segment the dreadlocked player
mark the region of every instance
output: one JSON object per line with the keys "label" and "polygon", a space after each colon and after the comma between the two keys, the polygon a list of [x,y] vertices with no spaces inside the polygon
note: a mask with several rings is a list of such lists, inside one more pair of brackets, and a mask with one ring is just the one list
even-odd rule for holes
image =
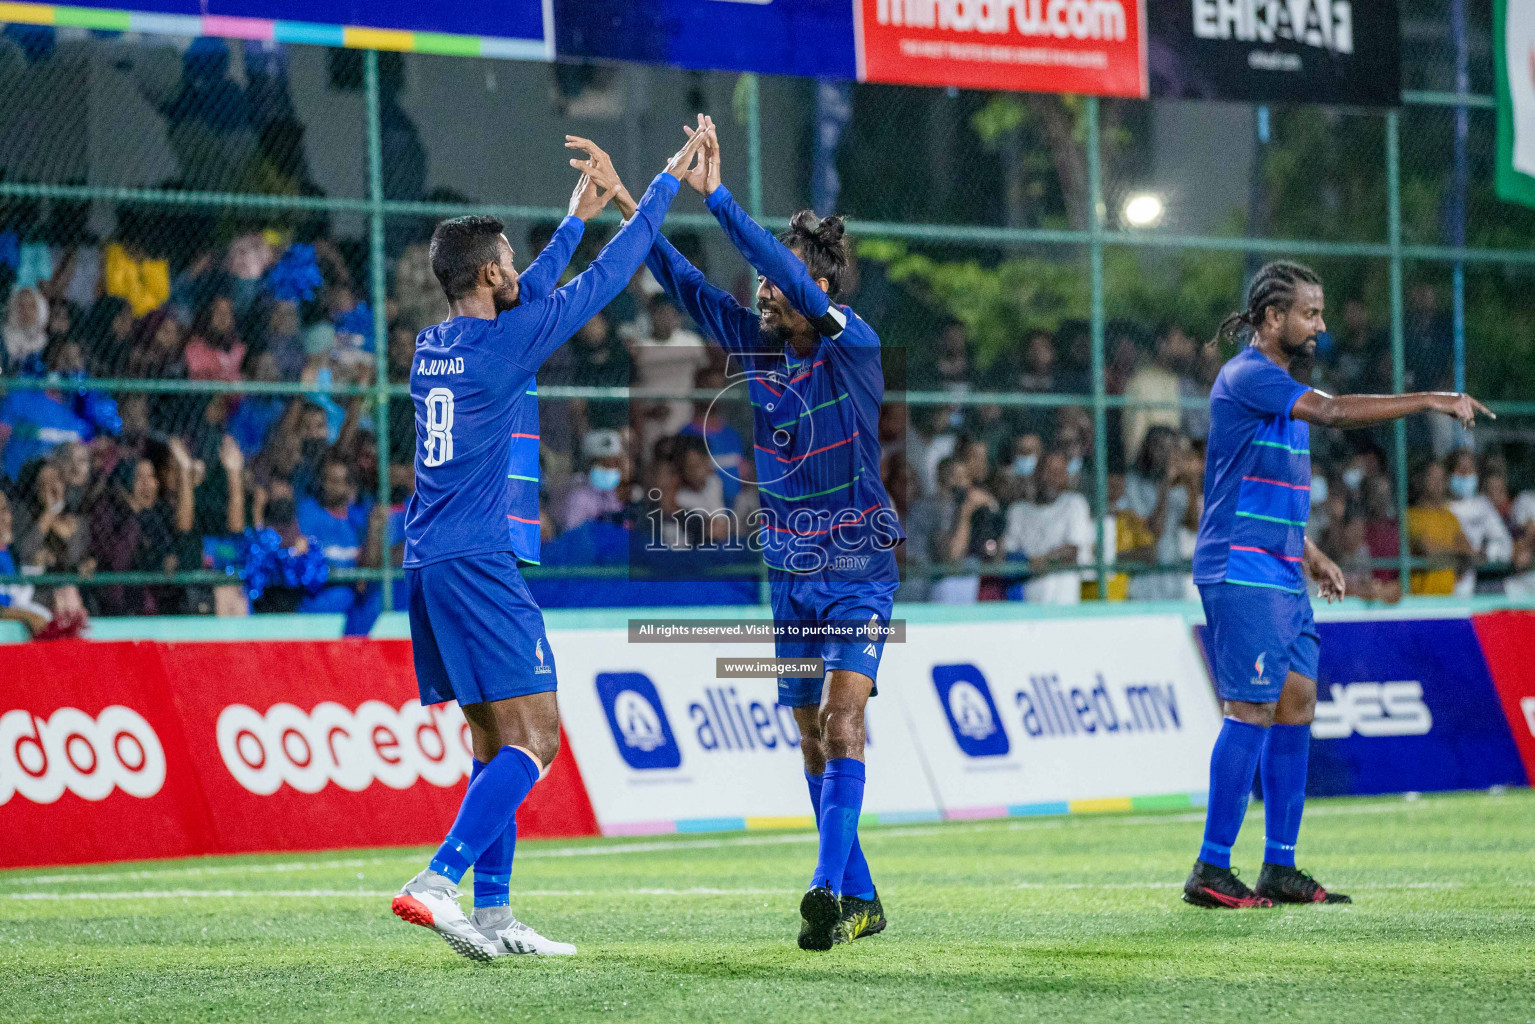
{"label": "dreadlocked player", "polygon": [[[1290,374],[1292,360],[1313,354],[1318,333],[1324,331],[1322,282],[1314,270],[1281,260],[1264,266],[1249,285],[1245,310],[1228,315],[1215,338],[1245,337],[1249,343],[1223,367],[1212,389],[1204,507],[1193,565],[1210,633],[1213,668],[1226,717],[1212,753],[1206,826],[1201,850],[1183,890],[1185,902],[1211,908],[1269,907],[1277,903],[1347,903],[1350,897],[1328,891],[1295,866],[1295,849],[1303,809],[1319,645],[1303,570],[1313,578],[1326,601],[1342,599],[1345,581],[1339,568],[1305,537],[1310,487],[1309,425],[1355,429],[1427,411],[1454,416],[1468,428],[1486,408],[1468,395],[1456,393],[1332,396],[1297,382]],[[1230,853],[1246,812],[1247,797],[1261,763],[1266,833],[1264,860],[1255,891],[1240,881],[1230,867]]]}

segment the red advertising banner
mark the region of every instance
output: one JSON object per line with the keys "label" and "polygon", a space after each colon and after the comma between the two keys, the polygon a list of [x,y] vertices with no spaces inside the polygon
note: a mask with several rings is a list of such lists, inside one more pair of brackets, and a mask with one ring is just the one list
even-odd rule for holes
{"label": "red advertising banner", "polygon": [[1535,611],[1505,611],[1473,616],[1473,622],[1516,745],[1524,762],[1528,776],[1535,785]]}
{"label": "red advertising banner", "polygon": [[[0,867],[176,856],[433,843],[448,830],[461,799],[471,763],[466,724],[455,704],[423,708],[417,699],[408,641],[351,640],[313,642],[132,644],[71,642],[12,647],[6,655],[6,686],[0,699]],[[529,838],[597,834],[595,817],[572,755],[564,750],[519,813],[519,834]]]}
{"label": "red advertising banner", "polygon": [[1141,97],[1147,95],[1144,0],[854,0],[859,79],[864,81],[983,89]]}

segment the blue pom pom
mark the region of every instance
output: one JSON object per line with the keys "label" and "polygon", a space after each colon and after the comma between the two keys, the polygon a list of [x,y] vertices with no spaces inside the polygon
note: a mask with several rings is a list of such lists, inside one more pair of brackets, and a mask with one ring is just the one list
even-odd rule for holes
{"label": "blue pom pom", "polygon": [[312,299],[317,289],[323,285],[323,278],[317,263],[314,246],[296,243],[291,245],[268,271],[265,278],[265,288],[275,298],[282,301],[306,301]]}
{"label": "blue pom pom", "polygon": [[368,302],[359,302],[352,310],[340,316],[337,320],[335,325],[338,333],[349,333],[361,336],[366,339],[371,338],[373,330],[373,315]]}
{"label": "blue pom pom", "polygon": [[302,589],[311,596],[322,590],[330,570],[316,538],[308,538],[308,549],[300,555],[294,548],[285,548],[278,533],[271,528],[255,529],[248,527],[241,542],[243,548],[238,574],[244,585],[247,596],[253,601],[258,600],[267,587],[275,585]]}

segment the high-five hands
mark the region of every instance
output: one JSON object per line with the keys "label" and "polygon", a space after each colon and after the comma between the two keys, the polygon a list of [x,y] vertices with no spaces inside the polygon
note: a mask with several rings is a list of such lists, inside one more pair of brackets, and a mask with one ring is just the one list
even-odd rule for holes
{"label": "high-five hands", "polygon": [[684,180],[688,185],[706,197],[712,194],[721,184],[720,148],[715,124],[708,115],[698,114],[698,128],[683,126],[690,139],[703,137],[703,148],[697,161],[690,167]]}
{"label": "high-five hands", "polygon": [[[566,134],[565,149],[584,150],[588,155],[586,159],[571,158],[568,163],[605,192],[602,201],[604,205],[610,199],[614,200],[625,218],[632,216],[636,205],[616,172],[611,157],[594,142],[588,139]],[[572,215],[581,216],[572,209]],[[584,221],[590,217],[581,217]]]}

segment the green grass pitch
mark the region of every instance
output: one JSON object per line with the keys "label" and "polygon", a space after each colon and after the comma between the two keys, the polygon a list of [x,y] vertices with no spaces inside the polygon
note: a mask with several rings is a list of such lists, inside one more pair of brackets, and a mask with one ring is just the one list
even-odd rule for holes
{"label": "green grass pitch", "polygon": [[[796,949],[797,899],[814,863],[814,835],[801,832],[522,844],[514,875],[513,908],[531,925],[581,947],[570,959],[507,958],[486,966],[458,958],[436,936],[392,917],[388,897],[425,860],[422,848],[231,858],[0,873],[0,1022],[207,1021],[270,1024],[294,1021],[829,1021],[1010,1020],[1097,1021],[1535,1021],[1535,792],[1313,801],[1302,834],[1302,860],[1325,884],[1354,895],[1355,905],[1237,912],[1200,910],[1181,904],[1179,889],[1199,840],[1201,816],[1190,812],[1025,819],[867,829],[863,839],[892,924],[885,934],[816,955]],[[1256,877],[1263,810],[1254,804],[1238,847],[1237,864]]]}

